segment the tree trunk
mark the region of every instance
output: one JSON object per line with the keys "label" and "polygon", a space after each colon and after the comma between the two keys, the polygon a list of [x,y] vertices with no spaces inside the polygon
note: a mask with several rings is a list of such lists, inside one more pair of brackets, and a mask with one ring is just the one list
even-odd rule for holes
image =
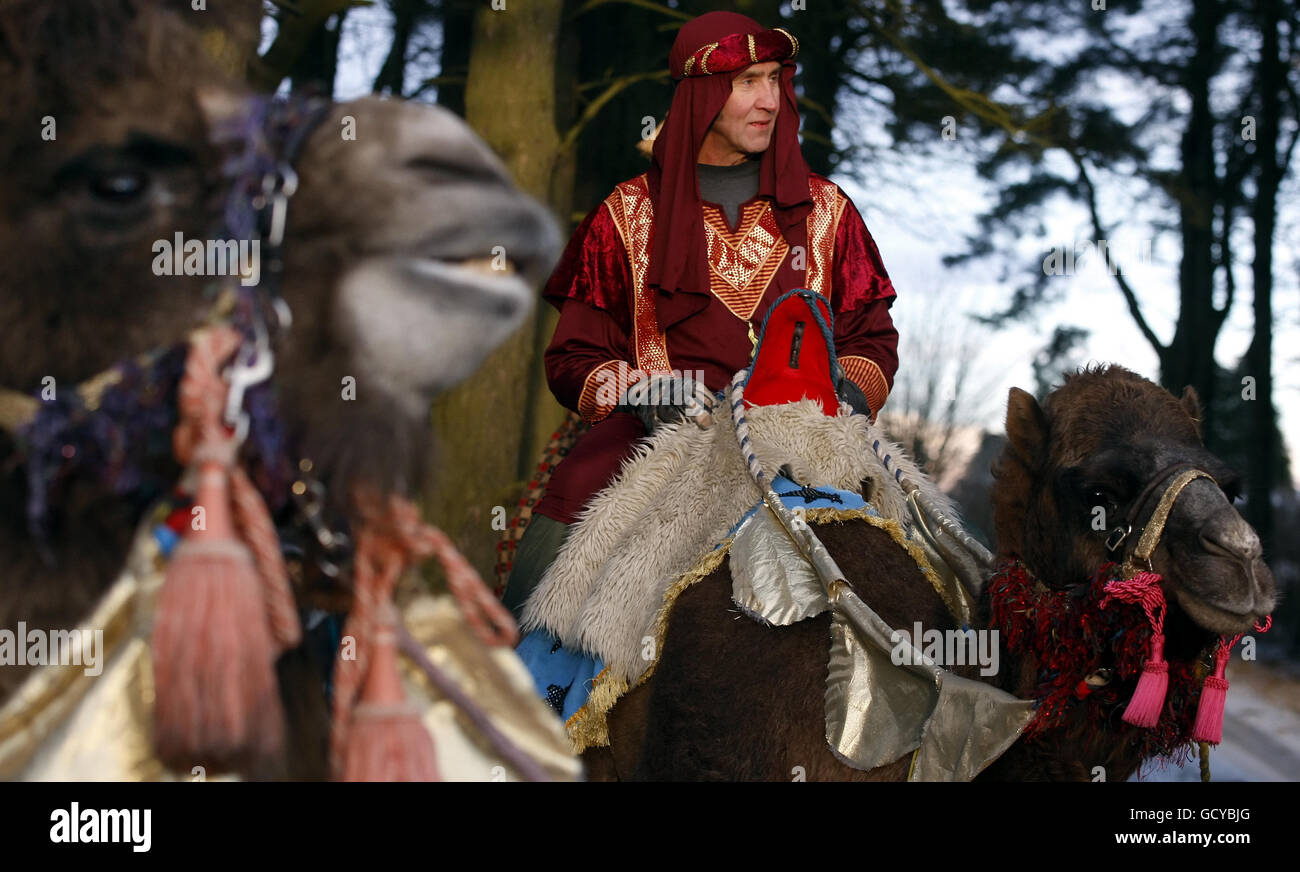
{"label": "tree trunk", "polygon": [[347,11],[345,10],[322,22],[313,32],[305,49],[290,72],[291,90],[296,93],[314,90],[325,96],[333,97],[337,68],[339,43]]}
{"label": "tree trunk", "polygon": [[394,15],[393,36],[389,51],[373,83],[372,92],[376,94],[386,93],[398,97],[403,96],[404,80],[411,37],[424,9],[424,0],[391,0],[389,6]]}
{"label": "tree trunk", "polygon": [[1190,384],[1200,395],[1203,412],[1203,429],[1212,450],[1215,432],[1214,403],[1217,390],[1214,351],[1223,316],[1214,305],[1215,266],[1213,261],[1214,223],[1217,184],[1214,147],[1214,119],[1210,105],[1210,84],[1220,64],[1218,32],[1223,13],[1217,0],[1195,0],[1190,18],[1195,50],[1185,72],[1184,86],[1191,100],[1191,109],[1181,148],[1183,184],[1178,191],[1183,254],[1179,270],[1180,310],[1175,335],[1161,358],[1161,383],[1176,394]]}
{"label": "tree trunk", "polygon": [[[440,61],[440,78],[465,78],[468,74],[473,42],[475,11],[479,5],[460,0],[442,0],[442,19],[443,37]],[[464,83],[448,82],[437,87],[437,103],[461,116],[466,117],[466,87]]]}
{"label": "tree trunk", "polygon": [[1254,337],[1247,353],[1248,375],[1255,377],[1256,399],[1248,405],[1252,438],[1251,462],[1247,474],[1247,517],[1261,537],[1266,558],[1272,554],[1274,541],[1274,515],[1271,494],[1277,471],[1279,456],[1273,400],[1272,357],[1272,249],[1276,222],[1277,196],[1283,174],[1278,155],[1279,134],[1280,94],[1285,85],[1286,72],[1279,51],[1280,3],[1276,0],[1257,0],[1256,9],[1262,40],[1258,78],[1260,95],[1255,152],[1257,189],[1252,208],[1254,231],[1253,287],[1254,291]]}
{"label": "tree trunk", "polygon": [[[541,429],[536,421],[549,415],[554,423],[562,416],[549,394],[528,400],[535,381],[533,365],[544,307],[539,305],[534,318],[492,355],[468,382],[441,398],[434,408],[434,429],[439,450],[432,493],[428,502],[429,516],[454,538],[474,565],[486,575],[493,565],[497,533],[492,524],[495,506],[509,511],[518,494],[521,466],[539,450],[533,434]],[[496,10],[488,2],[481,5],[475,19],[465,99],[467,121],[502,158],[521,189],[553,205],[554,158],[560,140],[555,121],[557,48],[564,0],[505,0],[508,9]]]}

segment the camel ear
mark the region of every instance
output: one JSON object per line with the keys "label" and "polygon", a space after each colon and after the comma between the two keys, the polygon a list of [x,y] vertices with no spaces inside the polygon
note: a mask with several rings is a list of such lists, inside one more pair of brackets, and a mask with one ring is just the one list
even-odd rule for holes
{"label": "camel ear", "polygon": [[1005,428],[1009,444],[1019,459],[1031,468],[1035,468],[1042,462],[1048,438],[1048,426],[1046,417],[1034,396],[1014,386],[1009,392]]}
{"label": "camel ear", "polygon": [[1201,433],[1202,410],[1198,395],[1194,388],[1189,385],[1185,389],[1180,399],[1180,403],[1191,418],[1195,424],[1198,435]]}

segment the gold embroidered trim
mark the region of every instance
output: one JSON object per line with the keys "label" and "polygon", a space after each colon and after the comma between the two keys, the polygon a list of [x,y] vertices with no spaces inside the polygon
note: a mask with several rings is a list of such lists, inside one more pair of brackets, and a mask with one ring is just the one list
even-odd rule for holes
{"label": "gold embroidered trim", "polygon": [[[590,424],[596,423],[608,416],[617,404],[618,399],[635,379],[631,377],[634,370],[624,360],[611,360],[596,366],[586,377],[577,403],[579,414]],[[613,402],[601,402],[600,389],[605,380],[598,375],[605,372],[615,372],[615,384]]]}
{"label": "gold embroidered trim", "polygon": [[878,413],[885,402],[890,391],[889,384],[878,364],[869,358],[858,355],[846,355],[838,358],[847,376],[861,388],[871,406],[873,417]]}
{"label": "gold embroidered trim", "polygon": [[753,34],[749,34],[747,37],[748,47],[750,58],[752,63],[757,63],[758,61],[756,50],[755,39]]}
{"label": "gold embroidered trim", "polygon": [[703,55],[701,57],[701,72],[706,75],[708,75],[707,62],[711,53],[719,47],[719,43],[715,42],[705,47]]}
{"label": "gold embroidered trim", "polygon": [[619,185],[606,201],[627,253],[634,283],[631,296],[633,332],[632,350],[636,367],[647,372],[667,372],[672,370],[667,350],[665,334],[658,327],[653,294],[648,286],[646,277],[649,263],[649,246],[653,223],[653,204],[649,195],[647,177],[643,174],[634,179]]}
{"label": "gold embroidered trim", "polygon": [[813,207],[806,219],[808,246],[806,255],[807,287],[830,300],[832,289],[832,274],[835,238],[846,200],[835,184],[827,180],[810,177],[810,192],[813,202]]}
{"label": "gold embroidered trim", "polygon": [[781,33],[787,37],[791,44],[792,50],[790,57],[791,60],[798,55],[799,47],[798,40],[789,32],[783,28],[778,27],[772,29]]}
{"label": "gold embroidered trim", "polygon": [[729,228],[720,209],[711,205],[704,205],[704,219],[711,292],[734,314],[743,320],[750,319],[789,249],[779,230],[769,200],[743,205],[740,225],[734,232]]}
{"label": "gold embroidered trim", "polygon": [[686,59],[683,69],[683,77],[689,76],[692,67],[695,59],[694,54]]}

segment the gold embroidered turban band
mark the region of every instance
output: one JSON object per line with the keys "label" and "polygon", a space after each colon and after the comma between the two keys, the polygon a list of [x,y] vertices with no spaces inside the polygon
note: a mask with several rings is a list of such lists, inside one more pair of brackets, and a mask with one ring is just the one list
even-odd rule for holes
{"label": "gold embroidered turban band", "polygon": [[732,34],[718,41],[701,46],[685,59],[681,68],[672,70],[674,79],[704,76],[741,70],[753,64],[771,61],[783,61],[797,57],[799,44],[796,38],[782,28],[774,28],[755,34]]}

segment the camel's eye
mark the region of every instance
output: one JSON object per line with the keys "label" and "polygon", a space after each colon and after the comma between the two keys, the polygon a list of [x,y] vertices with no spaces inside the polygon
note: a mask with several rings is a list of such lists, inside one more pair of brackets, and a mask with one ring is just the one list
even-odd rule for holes
{"label": "camel's eye", "polygon": [[1090,506],[1095,507],[1099,506],[1104,508],[1109,512],[1113,512],[1117,508],[1117,504],[1114,495],[1107,489],[1095,486],[1089,489],[1088,502]]}
{"label": "camel's eye", "polygon": [[127,232],[161,210],[199,201],[202,183],[194,167],[194,157],[190,152],[149,137],[137,134],[121,146],[94,146],[71,159],[59,169],[54,180],[79,221],[107,233]]}
{"label": "camel's eye", "polygon": [[90,191],[97,199],[110,203],[124,205],[136,200],[148,189],[149,177],[145,172],[136,170],[124,170],[92,175],[88,181]]}

